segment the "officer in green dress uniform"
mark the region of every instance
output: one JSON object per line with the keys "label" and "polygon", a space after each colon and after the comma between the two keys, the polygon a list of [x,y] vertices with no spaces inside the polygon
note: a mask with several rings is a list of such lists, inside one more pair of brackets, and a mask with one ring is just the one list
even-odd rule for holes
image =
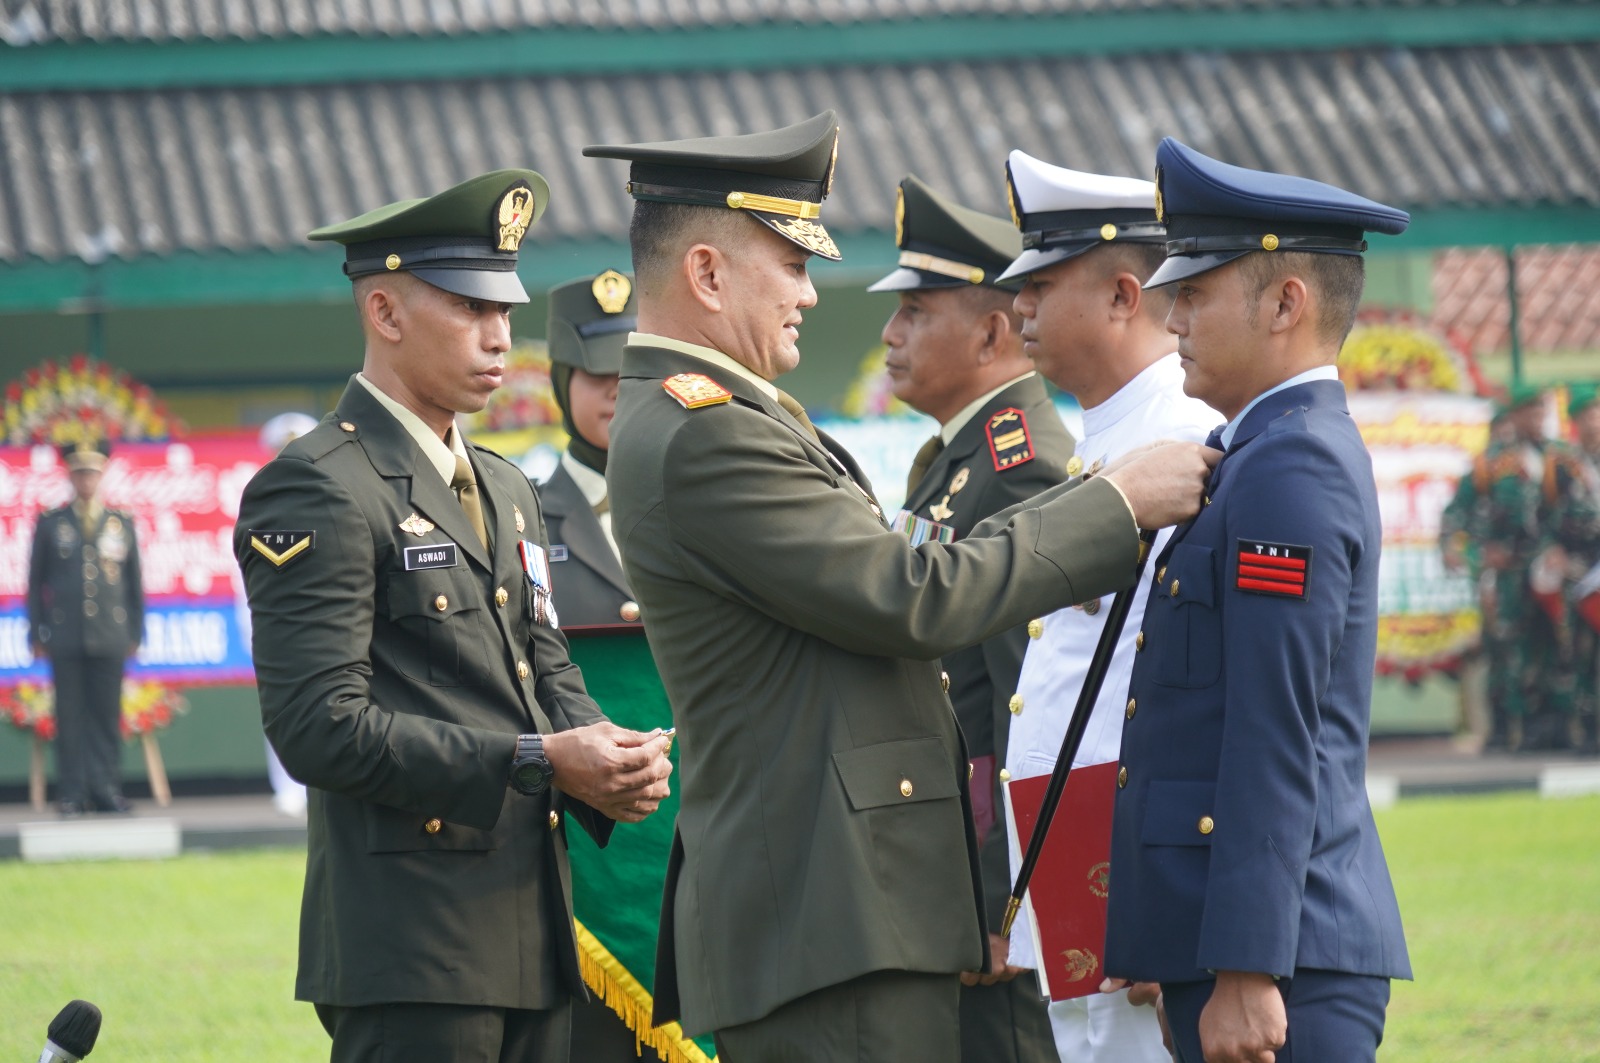
{"label": "officer in green dress uniform", "polygon": [[332,1039],[333,1061],[561,1061],[568,1057],[570,999],[585,995],[575,948],[565,838],[566,812],[603,844],[613,820],[638,821],[667,793],[666,738],[615,728],[592,701],[559,633],[542,512],[534,487],[514,465],[463,438],[454,417],[482,409],[501,382],[512,308],[528,300],[515,272],[519,244],[546,205],[547,184],[533,171],[500,169],[427,198],[394,203],[310,235],[343,244],[365,338],[365,359],[330,417],[286,448],[246,486],[234,540],[252,611],[254,656],[265,730],[287,769],[309,786],[309,842],[296,996],[312,1002]]}
{"label": "officer in green dress uniform", "polygon": [[[909,474],[904,510],[897,523],[911,534],[951,541],[967,536],[980,520],[1066,480],[1074,445],[1024,347],[1012,301],[1022,281],[997,282],[1022,249],[1020,233],[1010,222],[949,202],[912,175],[898,186],[895,216],[899,267],[868,290],[899,292],[899,307],[882,330],[894,396],[939,422],[939,431],[922,446]],[[968,1063],[1055,1062],[1056,1054],[1046,1008],[1032,979],[1014,980],[1020,969],[1007,964],[1007,941],[997,933],[1011,886],[999,770],[1004,765],[1010,709],[1028,639],[1025,624],[944,657],[950,696],[974,769],[970,786],[990,935],[991,972],[964,976],[961,997],[962,1059]]]}
{"label": "officer in green dress uniform", "polygon": [[557,604],[564,627],[639,623],[640,612],[628,586],[614,539],[605,479],[607,451],[624,343],[637,322],[631,277],[611,269],[550,289],[547,332],[553,394],[561,410],[570,441],[555,472],[539,489],[550,540],[550,556]]}
{"label": "officer in green dress uniform", "polygon": [[27,603],[33,654],[49,660],[55,694],[58,811],[67,818],[91,811],[126,813],[132,808],[121,792],[119,767],[122,684],[125,660],[137,650],[142,638],[144,606],[139,555],[132,515],[103,506],[96,497],[110,450],[109,445],[83,442],[61,450],[76,495],[71,503],[40,514],[32,546]]}
{"label": "officer in green dress uniform", "polygon": [[807,260],[840,255],[819,214],[836,162],[838,122],[832,111],[770,133],[584,149],[587,155],[630,160],[631,233],[640,329],[628,339],[607,470],[616,533],[681,739],[682,799],[664,893],[655,986],[656,1022],[679,1018],[690,1037],[714,1031],[722,1063],[788,1059],[939,1063],[959,1059],[958,972],[988,968],[988,946],[968,787],[969,761],[934,659],[1055,608],[1130,584],[1139,523],[1158,527],[1197,512],[1208,458],[1193,444],[1162,448],[1086,482],[1073,481],[992,519],[955,544],[913,543],[890,529],[857,463],[772,382],[796,365],[803,312],[816,303]]}

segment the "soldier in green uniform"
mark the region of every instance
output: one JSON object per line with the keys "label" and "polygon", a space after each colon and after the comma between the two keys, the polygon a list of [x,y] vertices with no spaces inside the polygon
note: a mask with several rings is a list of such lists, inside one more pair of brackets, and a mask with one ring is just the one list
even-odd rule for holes
{"label": "soldier in green uniform", "polygon": [[565,627],[639,623],[640,612],[628,586],[615,543],[605,479],[606,462],[624,342],[637,323],[631,277],[609,268],[597,275],[569,282],[550,289],[547,332],[553,394],[562,412],[570,442],[554,474],[539,488],[548,532],[557,606]]}
{"label": "soldier in green uniform", "polygon": [[801,1059],[941,1063],[959,1058],[958,973],[989,967],[968,785],[969,765],[935,658],[992,636],[1044,611],[1130,584],[1139,525],[1161,526],[1197,513],[1209,457],[1193,444],[1163,447],[1087,481],[1072,481],[991,519],[956,544],[913,543],[890,529],[857,463],[772,382],[797,364],[803,312],[816,303],[807,260],[839,254],[819,215],[836,161],[838,122],[832,111],[770,133],[584,149],[587,155],[630,160],[631,238],[641,329],[626,347],[607,468],[616,533],[681,738],[682,800],[665,887],[655,983],[656,1022],[679,1018],[691,1037],[714,1031],[722,1063]]}
{"label": "soldier in green uniform", "polygon": [[125,660],[137,651],[142,639],[144,607],[139,554],[132,515],[102,506],[97,496],[110,447],[86,442],[62,448],[75,498],[67,505],[40,514],[32,545],[27,605],[33,655],[49,660],[55,695],[58,810],[63,817],[75,817],[90,811],[125,813],[132,811],[120,788],[121,692]]}
{"label": "soldier in green uniform", "polygon": [[234,543],[252,610],[254,655],[265,730],[287,769],[309,785],[309,842],[296,996],[312,1002],[331,1037],[333,1061],[565,1061],[572,997],[583,997],[571,913],[564,810],[603,844],[613,820],[638,821],[667,793],[666,738],[615,728],[590,699],[559,631],[540,502],[517,467],[463,438],[454,417],[482,409],[502,378],[512,308],[528,299],[514,271],[520,242],[546,205],[547,184],[533,171],[501,169],[424,199],[403,201],[310,234],[343,244],[365,339],[365,359],[332,414],[262,469],[244,491]]}
{"label": "soldier in green uniform", "polygon": [[[1586,756],[1600,756],[1600,541],[1596,541],[1590,548],[1573,556],[1568,571],[1574,578],[1572,593],[1577,614],[1573,620],[1574,661],[1577,669],[1577,709],[1581,738],[1580,752]],[[1591,383],[1570,386],[1567,412],[1576,432],[1577,448],[1586,464],[1587,481],[1591,495],[1600,499],[1600,385]]]}
{"label": "soldier in green uniform", "polygon": [[[1522,384],[1512,389],[1505,410],[1508,438],[1491,442],[1461,482],[1441,521],[1441,546],[1447,567],[1459,570],[1473,555],[1484,572],[1484,645],[1487,656],[1491,728],[1485,749],[1556,750],[1570,748],[1577,687],[1570,611],[1561,604],[1561,583],[1568,553],[1583,554],[1595,535],[1597,511],[1575,448],[1545,435],[1545,393],[1539,388]],[[1542,607],[1538,594],[1557,608]],[[1554,573],[1554,587],[1545,586]]]}
{"label": "soldier in green uniform", "polygon": [[[1024,347],[1012,302],[1022,281],[997,282],[1021,250],[1021,236],[1010,222],[946,201],[913,175],[899,184],[895,212],[899,267],[868,290],[899,292],[899,307],[883,328],[887,368],[895,397],[939,422],[939,431],[922,446],[908,476],[904,509],[894,523],[916,537],[951,542],[969,535],[978,521],[1066,480],[1074,445]],[[999,770],[1005,763],[1010,708],[1028,639],[1025,624],[945,656],[950,698],[974,768],[970,785],[989,930],[991,972],[964,975],[960,1006],[962,1059],[968,1063],[1056,1062],[1056,1054],[1045,1005],[1032,979],[1014,980],[1021,969],[1007,964],[1007,941],[997,933],[1011,886]]]}

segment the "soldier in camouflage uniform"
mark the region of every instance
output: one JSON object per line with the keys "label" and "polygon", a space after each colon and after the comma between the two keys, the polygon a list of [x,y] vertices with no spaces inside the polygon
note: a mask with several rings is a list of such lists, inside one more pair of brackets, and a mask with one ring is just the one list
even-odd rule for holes
{"label": "soldier in camouflage uniform", "polygon": [[1475,462],[1446,512],[1442,529],[1442,546],[1448,567],[1460,568],[1472,553],[1484,576],[1484,646],[1488,660],[1491,730],[1485,749],[1553,750],[1571,747],[1570,729],[1576,706],[1577,684],[1571,609],[1563,607],[1558,576],[1551,609],[1544,608],[1535,593],[1545,581],[1536,572],[1565,570],[1568,554],[1581,555],[1592,547],[1600,519],[1577,450],[1544,434],[1545,398],[1540,389],[1522,385],[1513,389],[1505,412],[1511,438],[1493,442]]}

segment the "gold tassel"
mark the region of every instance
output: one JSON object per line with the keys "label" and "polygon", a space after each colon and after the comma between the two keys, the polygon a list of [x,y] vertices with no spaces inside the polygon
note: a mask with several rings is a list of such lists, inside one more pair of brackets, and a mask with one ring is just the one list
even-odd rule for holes
{"label": "gold tassel", "polygon": [[716,1063],[691,1040],[685,1037],[680,1023],[670,1022],[659,1027],[651,1026],[652,996],[642,985],[583,924],[575,919],[574,923],[579,950],[580,971],[587,986],[634,1032],[636,1053],[645,1045],[651,1047],[664,1063]]}

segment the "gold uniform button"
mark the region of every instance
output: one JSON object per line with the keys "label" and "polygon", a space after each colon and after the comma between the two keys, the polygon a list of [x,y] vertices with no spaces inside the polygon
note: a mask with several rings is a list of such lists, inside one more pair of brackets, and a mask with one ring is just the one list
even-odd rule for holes
{"label": "gold uniform button", "polygon": [[531,674],[531,670],[526,661],[518,661],[516,667],[516,673],[519,679],[523,680],[527,680]]}
{"label": "gold uniform button", "polygon": [[556,810],[550,810],[548,817],[549,829],[554,830],[558,828],[560,824],[560,815]]}
{"label": "gold uniform button", "polygon": [[1027,631],[1030,638],[1035,639],[1041,638],[1044,630],[1044,625],[1042,619],[1034,619],[1029,621],[1027,627]]}
{"label": "gold uniform button", "polygon": [[1214,819],[1208,815],[1200,817],[1197,825],[1199,832],[1203,835],[1208,835],[1214,831]]}
{"label": "gold uniform button", "polygon": [[504,607],[507,603],[509,599],[509,595],[504,586],[496,589],[494,597],[497,607]]}
{"label": "gold uniform button", "polygon": [[1020,693],[1012,696],[1009,702],[1009,711],[1014,715],[1020,715],[1024,707],[1024,700]]}
{"label": "gold uniform button", "polygon": [[1074,455],[1067,462],[1066,470],[1069,477],[1075,477],[1083,470],[1083,462],[1080,456]]}
{"label": "gold uniform button", "polygon": [[1180,581],[1175,578],[1170,585],[1170,592],[1173,597],[1177,597],[1179,595],[1180,585]]}
{"label": "gold uniform button", "polygon": [[1126,767],[1119,768],[1117,779],[1117,784],[1119,789],[1125,788],[1128,780],[1128,771]]}
{"label": "gold uniform button", "polygon": [[1145,635],[1141,630],[1136,636],[1136,651],[1142,651],[1145,645]]}
{"label": "gold uniform button", "polygon": [[1003,783],[1011,780],[1011,774],[1008,769],[1002,768],[998,774],[999,780]]}
{"label": "gold uniform button", "polygon": [[1092,599],[1085,602],[1082,607],[1087,616],[1094,616],[1100,611],[1100,603],[1099,599]]}
{"label": "gold uniform button", "polygon": [[973,776],[975,769],[975,767],[972,762],[969,762],[968,769],[968,781],[970,782]]}
{"label": "gold uniform button", "polygon": [[1203,504],[1204,506],[1208,506],[1212,504],[1212,498],[1207,494],[1202,496]]}
{"label": "gold uniform button", "polygon": [[1165,564],[1158,569],[1156,576],[1156,583],[1164,582],[1165,576],[1167,569]]}
{"label": "gold uniform button", "polygon": [[93,580],[98,578],[99,574],[98,568],[93,563],[85,563],[83,566],[83,576],[85,580]]}
{"label": "gold uniform button", "polygon": [[425,832],[429,834],[436,834],[442,829],[442,823],[440,819],[436,818],[431,818],[424,825]]}
{"label": "gold uniform button", "polygon": [[900,782],[899,789],[902,796],[908,798],[913,795],[914,787],[911,781],[907,778],[903,778]]}
{"label": "gold uniform button", "polygon": [[940,676],[942,691],[948,693],[951,682],[948,671],[941,671]]}
{"label": "gold uniform button", "polygon": [[356,427],[352,422],[344,421],[339,423],[339,426],[342,430],[348,433],[353,433],[356,431]]}
{"label": "gold uniform button", "polygon": [[1125,714],[1126,718],[1130,720],[1136,715],[1136,699],[1130,698],[1127,703]]}
{"label": "gold uniform button", "polygon": [[96,602],[92,601],[85,601],[83,604],[83,614],[87,617],[93,617],[98,614],[99,608]]}
{"label": "gold uniform button", "polygon": [[446,596],[441,594],[435,598],[434,605],[437,611],[443,612],[448,609],[449,602]]}
{"label": "gold uniform button", "polygon": [[623,621],[634,622],[640,618],[641,610],[637,602],[630,600],[624,602],[619,608],[619,615]]}

